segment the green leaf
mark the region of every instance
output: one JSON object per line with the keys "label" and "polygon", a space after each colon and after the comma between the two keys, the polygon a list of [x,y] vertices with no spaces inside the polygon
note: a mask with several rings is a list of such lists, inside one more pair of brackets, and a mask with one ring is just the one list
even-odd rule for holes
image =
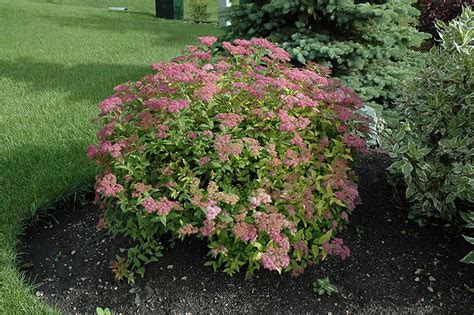
{"label": "green leaf", "polygon": [[317,239],[315,243],[319,245],[320,245],[330,240],[331,236],[332,236],[333,230],[329,230],[323,235]]}
{"label": "green leaf", "polygon": [[460,261],[464,263],[466,263],[473,264],[474,262],[474,250],[473,250],[462,259]]}
{"label": "green leaf", "polygon": [[464,235],[463,236],[466,240],[467,241],[471,244],[474,245],[474,237],[471,237]]}
{"label": "green leaf", "polygon": [[159,215],[160,222],[165,226],[166,226],[167,220],[167,216],[165,215],[161,215],[160,217]]}
{"label": "green leaf", "polygon": [[401,169],[403,174],[404,174],[405,177],[408,177],[411,173],[413,171],[413,167],[410,162],[405,162],[402,167]]}

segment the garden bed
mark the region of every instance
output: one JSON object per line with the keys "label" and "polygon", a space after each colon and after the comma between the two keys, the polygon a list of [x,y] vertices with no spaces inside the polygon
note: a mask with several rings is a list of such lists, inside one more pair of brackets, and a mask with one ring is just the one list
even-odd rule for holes
{"label": "garden bed", "polygon": [[[473,309],[474,267],[458,262],[470,249],[461,236],[441,227],[431,225],[422,229],[405,219],[407,214],[394,200],[391,187],[387,182],[385,169],[391,162],[385,154],[373,153],[361,160],[357,168],[362,202],[353,213],[350,224],[343,237],[353,253],[345,262],[334,256],[308,270],[299,278],[262,271],[258,272],[252,281],[245,281],[243,274],[231,277],[203,266],[208,249],[205,242],[187,239],[166,250],[160,262],[148,266],[145,278],[139,278],[134,285],[116,281],[109,267],[109,263],[125,244],[121,240],[109,238],[105,231],[95,231],[100,211],[90,203],[84,204],[71,203],[61,207],[27,230],[23,240],[23,252],[21,264],[31,282],[37,284],[36,295],[45,302],[67,312],[93,312],[97,306],[125,313],[152,311],[185,313],[272,312],[379,312],[383,310],[398,312],[471,314]],[[340,292],[327,296],[319,296],[312,291],[312,284],[316,279],[328,277]]]}

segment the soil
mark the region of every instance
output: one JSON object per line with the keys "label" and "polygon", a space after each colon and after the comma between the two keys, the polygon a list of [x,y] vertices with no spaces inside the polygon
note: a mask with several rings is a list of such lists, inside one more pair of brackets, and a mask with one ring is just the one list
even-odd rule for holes
{"label": "soil", "polygon": [[[72,202],[57,209],[55,216],[44,218],[27,230],[23,240],[23,253],[20,264],[30,281],[35,284],[37,298],[66,312],[93,313],[97,307],[107,307],[118,313],[241,313],[245,312],[274,313],[278,312],[315,313],[378,313],[382,312],[407,313],[431,313],[474,314],[474,266],[458,262],[471,249],[461,236],[443,227],[431,225],[421,228],[406,219],[407,213],[394,200],[391,186],[387,183],[386,168],[390,163],[388,156],[373,152],[358,163],[359,185],[362,202],[352,214],[351,221],[343,236],[353,255],[345,261],[332,257],[308,270],[298,278],[265,271],[258,272],[252,281],[245,281],[243,274],[232,277],[203,266],[207,252],[206,244],[198,240],[186,240],[167,250],[160,262],[148,266],[145,277],[137,279],[135,285],[116,281],[109,267],[110,260],[119,252],[123,242],[112,239],[103,231],[95,231],[100,212],[90,203],[81,205]],[[337,294],[318,296],[312,289],[312,283],[317,279],[327,277],[338,290]]]}

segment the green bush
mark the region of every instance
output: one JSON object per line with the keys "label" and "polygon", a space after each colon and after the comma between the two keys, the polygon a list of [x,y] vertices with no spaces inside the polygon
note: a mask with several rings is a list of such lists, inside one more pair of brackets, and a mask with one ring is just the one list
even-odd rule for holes
{"label": "green bush", "polygon": [[406,185],[406,196],[412,204],[411,215],[416,218],[438,217],[447,220],[458,218],[461,210],[472,209],[474,201],[474,60],[474,15],[471,9],[465,8],[461,16],[447,25],[441,22],[437,24],[440,33],[441,43],[440,47],[432,48],[426,56],[426,64],[412,81],[407,82],[403,97],[398,105],[404,123],[394,140],[393,156],[397,161],[390,167],[393,172],[402,174]]}
{"label": "green bush", "polygon": [[429,35],[417,31],[411,24],[416,22],[419,11],[411,6],[411,0],[360,1],[348,0],[257,0],[250,4],[231,8],[228,13],[233,25],[226,28],[225,39],[259,37],[264,37],[281,44],[291,54],[295,61],[303,64],[312,61],[331,66],[334,75],[359,94],[370,106],[392,108],[395,100],[400,94],[400,82],[416,73],[419,65],[420,53],[414,51]]}
{"label": "green bush", "polygon": [[118,258],[112,266],[118,278],[126,276],[132,281],[134,273],[144,274],[144,264],[154,261],[161,255],[160,237],[166,234],[180,238],[193,235],[208,240],[212,260],[207,264],[231,274],[245,267],[249,276],[261,266],[269,270],[286,271],[299,274],[309,265],[333,254],[346,258],[350,252],[341,239],[334,237],[344,225],[359,196],[350,164],[355,151],[365,149],[365,142],[361,136],[368,129],[356,112],[362,105],[360,98],[338,81],[327,77],[328,69],[312,64],[305,68],[293,68],[286,63],[290,59],[287,52],[264,39],[237,40],[233,43],[223,42],[224,56],[216,54],[216,49],[210,47],[217,39],[206,36],[199,47],[189,46],[184,56],[177,57],[173,62],[153,65],[155,72],[136,82],[131,82],[117,87],[115,94],[100,104],[101,113],[97,120],[103,128],[97,133],[99,144],[89,146],[88,155],[103,166],[104,171],[98,176],[95,188],[98,204],[105,208],[105,224],[112,232],[122,234],[135,242],[126,257]]}
{"label": "green bush", "polygon": [[190,0],[190,5],[191,15],[192,21],[197,22],[204,22],[208,21],[211,15],[208,8],[208,0]]}

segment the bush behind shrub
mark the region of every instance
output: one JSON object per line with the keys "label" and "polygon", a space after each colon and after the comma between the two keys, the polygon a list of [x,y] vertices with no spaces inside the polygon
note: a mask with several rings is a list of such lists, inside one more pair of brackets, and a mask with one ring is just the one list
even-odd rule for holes
{"label": "bush behind shrub", "polygon": [[208,5],[208,1],[206,0],[190,0],[190,5],[191,15],[192,21],[196,22],[204,22],[208,21],[211,15],[209,11]]}
{"label": "bush behind shrub", "polygon": [[400,113],[406,122],[396,136],[392,154],[397,161],[390,168],[395,173],[401,172],[407,187],[406,194],[412,205],[411,215],[416,218],[437,217],[447,220],[459,219],[459,210],[472,209],[474,201],[474,89],[474,17],[472,9],[466,8],[461,17],[449,23],[438,22],[442,47],[434,47],[427,55],[426,65],[415,78],[407,83],[403,98],[399,105]]}
{"label": "bush behind shrub", "polygon": [[411,6],[411,0],[391,1],[349,1],[333,0],[313,1],[289,0],[285,1],[275,0],[260,0],[248,5],[231,8],[229,13],[232,23],[226,30],[225,39],[260,37],[264,37],[281,44],[291,54],[295,61],[303,64],[309,61],[313,61],[330,66],[335,76],[339,78],[348,86],[361,95],[368,105],[378,107],[393,108],[395,101],[400,95],[402,81],[414,75],[420,65],[421,56],[412,48],[418,48],[428,35],[417,31],[412,25],[417,22],[419,11]]}

